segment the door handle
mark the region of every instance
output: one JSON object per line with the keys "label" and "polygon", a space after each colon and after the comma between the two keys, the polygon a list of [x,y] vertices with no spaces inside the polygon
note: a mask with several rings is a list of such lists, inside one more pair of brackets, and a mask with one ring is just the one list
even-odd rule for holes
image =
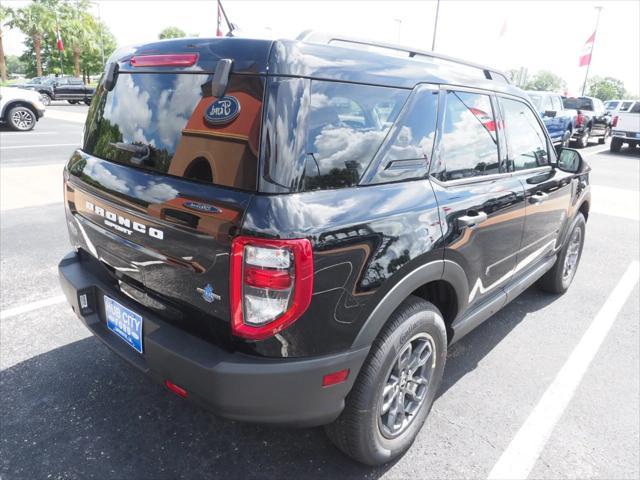
{"label": "door handle", "polygon": [[529,199],[530,203],[536,204],[540,204],[547,200],[549,196],[547,193],[541,192],[536,192],[536,193],[532,195]]}
{"label": "door handle", "polygon": [[486,220],[487,220],[488,216],[485,212],[481,211],[477,212],[469,212],[470,214],[457,218],[458,226],[461,229],[465,227],[474,228]]}

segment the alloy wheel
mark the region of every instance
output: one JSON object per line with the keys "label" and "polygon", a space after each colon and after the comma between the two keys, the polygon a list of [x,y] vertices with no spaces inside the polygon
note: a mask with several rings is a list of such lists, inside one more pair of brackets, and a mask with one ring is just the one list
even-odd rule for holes
{"label": "alloy wheel", "polygon": [[424,332],[413,337],[404,345],[394,360],[381,394],[379,422],[379,427],[383,435],[388,438],[396,437],[405,431],[420,411],[429,390],[430,378],[435,365],[436,354],[435,349],[435,343],[432,337]]}
{"label": "alloy wheel", "polygon": [[26,130],[31,129],[35,120],[33,113],[25,109],[14,111],[11,117],[11,121],[13,125],[17,128],[21,130]]}
{"label": "alloy wheel", "polygon": [[582,231],[580,228],[576,228],[572,234],[568,245],[563,267],[563,273],[562,277],[564,282],[570,281],[574,275],[576,271],[579,259]]}

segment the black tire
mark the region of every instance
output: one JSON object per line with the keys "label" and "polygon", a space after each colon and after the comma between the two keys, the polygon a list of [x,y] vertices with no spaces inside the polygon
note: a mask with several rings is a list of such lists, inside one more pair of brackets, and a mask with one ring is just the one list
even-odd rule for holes
{"label": "black tire", "polygon": [[87,106],[91,105],[91,99],[86,99],[83,101]]}
{"label": "black tire", "polygon": [[49,94],[45,93],[40,93],[41,100],[42,102],[45,106],[49,106],[50,105],[52,101],[52,97]]}
{"label": "black tire", "polygon": [[34,111],[27,107],[23,106],[17,106],[10,109],[6,118],[7,123],[13,130],[20,131],[29,131],[33,129],[37,121],[37,117]]}
{"label": "black tire", "polygon": [[[561,250],[553,267],[544,275],[538,280],[538,285],[542,290],[550,293],[561,294],[567,291],[571,284],[579,265],[584,244],[586,225],[585,219],[582,213],[578,213],[571,225],[565,240],[565,244]],[[567,275],[567,257],[572,255],[575,261],[569,273]],[[579,236],[577,244],[575,242],[575,235]]]}
{"label": "black tire", "polygon": [[571,140],[571,136],[572,134],[571,130],[566,130],[562,138],[561,145],[559,145],[563,148],[568,148],[570,144]]}
{"label": "black tire", "polygon": [[[410,296],[394,312],[374,343],[353,387],[346,400],[345,408],[337,420],[326,427],[327,434],[334,444],[347,455],[360,462],[372,466],[384,464],[400,456],[410,447],[421,428],[429,412],[442,379],[446,359],[447,341],[445,325],[439,310],[432,304],[418,297]],[[412,400],[420,389],[419,384],[410,379],[421,378],[414,374],[419,371],[428,376],[420,400]],[[409,408],[415,404],[415,411],[406,416],[394,414],[391,421],[391,413],[402,402],[403,410],[408,401]],[[420,360],[426,349],[423,345],[427,345],[432,349],[424,364],[411,372],[411,365],[418,365],[417,361],[411,354],[417,355]],[[396,417],[408,420],[400,422],[400,430],[394,433],[388,431],[388,423],[396,426]],[[385,388],[394,396],[389,399],[387,413],[383,413]],[[409,373],[407,377],[399,370],[403,357],[406,361],[405,366]],[[413,386],[413,395],[406,393],[407,385]],[[397,385],[391,389],[392,382]],[[398,377],[393,372],[400,372]],[[408,350],[409,343],[413,347]]]}
{"label": "black tire", "polygon": [[588,145],[589,140],[591,131],[590,127],[587,127],[580,136],[577,140],[577,147],[580,148],[586,148]]}
{"label": "black tire", "polygon": [[621,139],[619,138],[614,137],[611,139],[610,146],[610,151],[616,153],[620,151],[623,143]]}
{"label": "black tire", "polygon": [[68,100],[68,103],[72,105],[78,104],[80,102],[77,100]]}

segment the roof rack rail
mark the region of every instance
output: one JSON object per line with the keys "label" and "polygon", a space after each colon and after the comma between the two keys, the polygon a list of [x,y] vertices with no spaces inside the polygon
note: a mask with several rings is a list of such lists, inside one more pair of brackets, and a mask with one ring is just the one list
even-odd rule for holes
{"label": "roof rack rail", "polygon": [[475,69],[481,70],[485,78],[489,80],[494,80],[498,79],[510,84],[509,80],[505,73],[493,68],[441,54],[428,51],[424,51],[403,46],[392,44],[374,41],[341,35],[337,35],[311,30],[305,30],[295,40],[314,43],[329,44],[336,42],[375,47],[394,51],[407,53],[409,58],[422,57],[427,57],[464,66]]}

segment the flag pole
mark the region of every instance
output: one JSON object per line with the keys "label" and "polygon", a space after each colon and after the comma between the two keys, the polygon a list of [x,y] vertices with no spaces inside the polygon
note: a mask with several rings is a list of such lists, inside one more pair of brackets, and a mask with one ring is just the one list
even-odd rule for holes
{"label": "flag pole", "polygon": [[597,16],[596,25],[594,33],[594,40],[592,44],[590,57],[589,58],[589,62],[587,65],[584,82],[583,84],[581,97],[585,95],[586,85],[588,77],[590,66],[592,59],[595,46],[595,41],[597,37],[597,31],[599,22],[600,14],[603,8],[602,6],[595,7],[598,12]]}
{"label": "flag pole", "polygon": [[[57,32],[56,43],[57,43],[60,37],[60,32],[59,28],[58,15],[57,9],[55,10],[56,28],[56,34]],[[64,76],[63,65],[62,52],[58,47],[59,56],[60,68],[61,73],[60,74],[62,78]]]}
{"label": "flag pole", "polygon": [[432,42],[432,46],[431,50],[434,51],[435,49],[436,37],[438,22],[439,10],[440,4],[440,0],[437,0],[436,11],[435,19],[434,24],[434,28]]}

